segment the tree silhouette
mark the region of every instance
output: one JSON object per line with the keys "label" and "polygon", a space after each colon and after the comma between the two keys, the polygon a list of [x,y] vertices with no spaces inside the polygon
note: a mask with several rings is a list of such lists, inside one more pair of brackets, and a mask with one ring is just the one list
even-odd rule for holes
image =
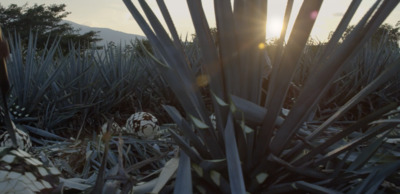
{"label": "tree silhouette", "polygon": [[42,5],[35,4],[29,8],[27,4],[20,6],[12,4],[5,8],[0,3],[0,25],[6,34],[8,31],[8,36],[14,36],[15,34],[19,34],[24,44],[26,44],[31,32],[37,34],[38,38],[38,43],[37,48],[42,49],[45,47],[47,40],[54,41],[57,37],[61,37],[61,42],[60,44],[64,51],[68,50],[69,41],[73,41],[75,46],[80,45],[81,48],[88,48],[93,43],[101,40],[95,31],[91,31],[84,34],[79,34],[79,29],[75,29],[69,24],[62,21],[70,12],[65,12],[66,4],[60,4]]}

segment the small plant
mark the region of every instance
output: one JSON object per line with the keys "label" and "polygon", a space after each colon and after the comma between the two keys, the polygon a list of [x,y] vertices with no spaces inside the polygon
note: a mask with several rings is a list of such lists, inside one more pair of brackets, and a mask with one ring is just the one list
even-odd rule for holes
{"label": "small plant", "polygon": [[[283,47],[283,38],[287,32],[284,28],[274,53],[266,53],[265,46],[266,1],[232,1],[214,1],[217,29],[218,45],[214,43],[200,0],[187,1],[195,29],[201,54],[203,74],[199,75],[193,70],[190,58],[182,45],[168,11],[163,1],[157,1],[168,28],[169,34],[144,0],[138,0],[147,21],[130,0],[123,1],[150,41],[155,55],[151,55],[161,74],[173,91],[184,111],[185,117],[173,106],[163,106],[179,127],[179,131],[171,131],[172,136],[181,149],[180,161],[174,188],[176,193],[193,193],[193,189],[201,193],[278,193],[289,192],[332,193],[336,192],[357,193],[384,191],[382,184],[394,172],[400,168],[400,162],[396,159],[385,161],[380,157],[386,154],[382,147],[389,146],[385,141],[385,137],[398,125],[395,120],[380,120],[384,115],[398,106],[396,102],[377,108],[346,126],[339,126],[334,122],[368,95],[377,90],[400,70],[400,59],[398,53],[382,72],[353,94],[325,119],[319,125],[309,126],[305,122],[313,119],[314,112],[342,68],[348,67],[374,32],[397,5],[398,1],[377,1],[341,43],[340,40],[361,1],[353,1],[327,44],[314,59],[306,62],[314,63],[288,114],[284,119],[280,116],[286,99],[288,90],[298,67],[316,18],[323,1],[311,0],[303,2],[287,43]],[[216,123],[214,128],[209,117],[212,112],[207,109],[200,91],[202,85],[209,86]],[[290,15],[293,1],[288,1],[285,17],[286,23]],[[269,75],[262,74],[263,68],[272,67]],[[266,75],[268,79],[267,87],[262,88],[262,82]],[[395,174],[391,179],[398,180],[399,175]],[[261,96],[266,91],[265,100]]]}

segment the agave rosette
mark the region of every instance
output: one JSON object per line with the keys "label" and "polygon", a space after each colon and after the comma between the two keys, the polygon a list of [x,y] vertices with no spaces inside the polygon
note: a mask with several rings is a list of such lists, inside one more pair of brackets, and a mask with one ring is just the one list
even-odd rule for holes
{"label": "agave rosette", "polygon": [[[314,64],[288,115],[283,120],[281,113],[290,86],[322,3],[317,0],[308,0],[303,2],[286,45],[282,46],[286,31],[286,26],[283,30],[275,53],[267,53],[264,47],[267,1],[232,1],[224,0],[214,1],[217,30],[218,46],[213,39],[200,0],[187,1],[188,6],[195,29],[202,61],[202,75],[191,69],[190,56],[185,51],[165,4],[162,0],[157,1],[169,32],[164,27],[144,0],[138,0],[147,21],[132,1],[124,0],[125,4],[153,46],[154,55],[151,55],[162,75],[175,94],[184,111],[185,116],[174,107],[166,105],[165,109],[180,128],[179,132],[171,131],[172,136],[182,149],[179,167],[175,185],[175,193],[191,193],[195,187],[198,191],[211,191],[227,193],[264,192],[278,193],[299,190],[310,192],[372,192],[382,189],[381,183],[400,166],[397,160],[385,163],[369,160],[378,153],[386,135],[396,126],[397,122],[387,122],[371,123],[399,105],[395,102],[376,110],[347,126],[335,127],[335,121],[369,94],[383,85],[400,70],[400,60],[399,55],[387,65],[386,69],[353,95],[326,119],[314,129],[303,125],[314,113],[320,101],[335,79],[335,75],[353,59],[361,51],[363,46],[397,5],[399,1],[376,1],[342,42],[341,39],[361,1],[353,1],[327,44],[322,49],[316,58],[312,60]],[[215,129],[209,117],[212,112],[208,110],[199,89],[205,83],[209,88],[212,99],[212,108],[217,121]],[[288,1],[285,17],[286,23],[291,13],[293,1]],[[269,75],[263,74],[263,68],[272,67]],[[262,79],[268,79],[268,87],[262,88]],[[329,128],[333,133],[325,133]]]}

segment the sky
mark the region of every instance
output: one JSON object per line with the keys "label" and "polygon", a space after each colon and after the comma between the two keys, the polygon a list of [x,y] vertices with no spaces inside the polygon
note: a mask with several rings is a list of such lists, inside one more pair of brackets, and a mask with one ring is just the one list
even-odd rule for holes
{"label": "sky", "polygon": [[[8,7],[11,3],[21,6],[27,2],[29,7],[35,4],[66,4],[66,11],[71,12],[65,19],[76,23],[93,27],[98,27],[109,28],[120,31],[133,34],[144,35],[132,17],[122,1],[110,0],[32,0],[2,0],[0,4],[4,7]],[[322,5],[321,9],[311,34],[312,38],[322,41],[326,41],[330,32],[335,29],[350,3],[350,0],[325,0]],[[194,31],[187,6],[186,0],[165,0],[166,3],[179,34],[184,37],[188,35],[194,34]],[[287,1],[277,0],[270,0],[268,5],[267,26],[267,39],[272,38],[279,35],[280,30]],[[214,9],[212,0],[203,0],[203,5],[210,27],[215,27],[215,21],[213,13]],[[364,0],[356,13],[351,23],[354,24],[361,19],[364,14],[376,0]],[[400,20],[400,7],[398,5],[385,22],[394,25]],[[296,16],[301,6],[302,0],[295,0],[292,15],[289,21],[289,31],[293,24]],[[159,11],[155,0],[148,0],[147,2],[156,14],[161,17],[161,13]],[[136,0],[133,0],[137,6]]]}

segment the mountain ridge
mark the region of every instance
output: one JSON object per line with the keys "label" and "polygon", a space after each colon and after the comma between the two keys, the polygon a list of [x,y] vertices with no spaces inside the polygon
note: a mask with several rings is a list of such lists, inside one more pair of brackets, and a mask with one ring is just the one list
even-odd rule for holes
{"label": "mountain ridge", "polygon": [[111,41],[118,45],[118,44],[122,43],[122,45],[127,44],[129,44],[131,40],[140,39],[146,39],[146,37],[141,35],[127,33],[108,28],[96,27],[91,27],[73,22],[68,20],[63,20],[63,22],[70,24],[74,29],[78,30],[78,33],[81,34],[88,33],[86,32],[93,31],[98,32],[99,38],[103,39],[95,44],[102,46],[106,45]]}

